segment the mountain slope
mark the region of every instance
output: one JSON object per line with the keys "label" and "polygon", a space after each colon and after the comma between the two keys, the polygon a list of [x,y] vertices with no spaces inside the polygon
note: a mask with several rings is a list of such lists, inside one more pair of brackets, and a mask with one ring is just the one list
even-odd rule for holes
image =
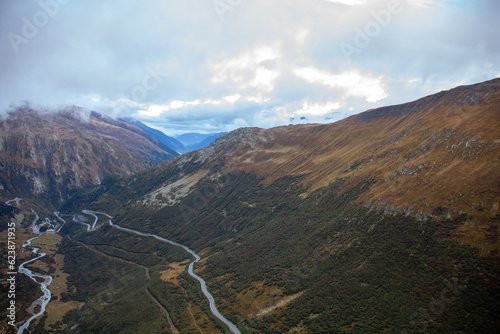
{"label": "mountain slope", "polygon": [[185,153],[186,151],[185,146],[181,142],[174,138],[167,135],[161,131],[152,128],[139,121],[132,118],[122,118],[118,120],[120,120],[128,123],[137,127],[141,129],[145,132],[149,134],[170,148],[174,150],[179,153]]}
{"label": "mountain slope", "polygon": [[186,150],[189,152],[204,148],[208,146],[212,143],[218,138],[222,135],[224,134],[224,132],[220,132],[220,133],[211,134],[206,137],[200,141],[198,142],[193,143],[186,146]]}
{"label": "mountain slope", "polygon": [[218,133],[205,134],[197,133],[187,133],[177,136],[176,139],[180,141],[186,148],[186,152],[194,151],[208,146],[209,145],[226,132],[220,132]]}
{"label": "mountain slope", "polygon": [[[185,244],[203,256],[195,271],[206,280],[223,314],[248,333],[285,332],[316,333],[472,332],[493,333],[500,324],[498,316],[500,287],[499,260],[499,225],[500,93],[500,78],[485,83],[457,88],[402,105],[376,109],[327,125],[299,125],[269,129],[245,128],[223,135],[207,148],[169,160],[124,180],[117,180],[77,195],[62,208],[68,212],[89,208],[114,214],[113,222],[139,230],[158,234]],[[86,242],[102,243],[109,230],[105,229],[87,237]],[[158,284],[156,291],[178,291],[174,281]],[[173,317],[183,318],[183,309]]]}
{"label": "mountain slope", "polygon": [[186,146],[192,145],[200,142],[210,136],[210,134],[190,133],[186,133],[181,135],[176,136],[176,139],[182,143]]}
{"label": "mountain slope", "polygon": [[330,125],[310,125],[276,128],[268,131],[246,130],[241,135],[248,143],[226,158],[227,170],[243,169],[265,177],[265,182],[269,183],[285,175],[305,175],[304,185],[310,186],[308,192],[327,185],[339,177],[348,178],[344,186],[350,187],[361,179],[377,175],[375,183],[361,195],[359,201],[370,202],[374,205],[403,207],[423,218],[441,206],[443,213],[456,213],[460,211],[477,214],[479,209],[489,215],[497,215],[500,192],[499,137],[500,119],[498,112],[500,108],[499,79],[488,82],[439,93],[410,103],[368,111]]}
{"label": "mountain slope", "polygon": [[301,196],[306,197],[311,191],[321,188],[340,178],[345,179],[342,188],[346,190],[367,178],[373,178],[373,184],[361,194],[357,201],[389,210],[394,206],[422,219],[429,218],[433,215],[456,215],[460,212],[479,215],[495,215],[499,213],[500,179],[500,137],[499,133],[500,119],[498,112],[500,108],[500,79],[446,91],[406,104],[376,109],[327,125],[297,125],[269,129],[243,128],[224,135],[209,147],[199,152],[191,153],[158,167],[160,169],[168,169],[174,166],[195,163],[207,170],[219,165],[225,173],[241,170],[254,174],[262,178],[265,185],[285,176],[302,176],[302,184],[308,189]]}
{"label": "mountain slope", "polygon": [[32,198],[58,206],[61,201],[66,199],[76,190],[86,186],[99,184],[107,175],[127,175],[144,170],[154,164],[173,157],[177,154],[138,128],[103,116],[99,114],[76,110],[68,110],[57,113],[43,113],[28,109],[19,109],[0,121],[0,161],[2,168],[0,175],[2,188],[2,197],[8,199],[17,196],[25,198]]}

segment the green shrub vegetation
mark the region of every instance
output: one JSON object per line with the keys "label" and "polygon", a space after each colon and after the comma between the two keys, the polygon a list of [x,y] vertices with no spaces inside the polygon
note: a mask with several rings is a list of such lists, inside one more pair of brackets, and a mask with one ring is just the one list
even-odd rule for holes
{"label": "green shrub vegetation", "polygon": [[[184,244],[198,252],[205,250],[204,257],[209,257],[204,264],[202,275],[213,293],[220,310],[244,332],[281,333],[299,327],[314,333],[428,333],[461,332],[493,333],[499,326],[499,265],[497,256],[479,256],[477,249],[457,244],[448,237],[470,217],[462,216],[447,220],[421,222],[407,215],[384,215],[380,212],[372,211],[354,201],[372,180],[365,180],[350,190],[341,190],[341,179],[302,198],[304,191],[300,176],[283,177],[267,187],[253,174],[241,171],[228,174],[223,179],[207,178],[199,182],[194,191],[177,205],[156,210],[137,203],[138,199],[154,187],[145,174],[133,179],[116,180],[113,186],[96,197],[89,207],[106,210],[115,215],[114,222],[120,225],[160,235]],[[104,226],[101,231],[79,236],[81,240],[110,255],[152,267],[183,259],[182,254],[166,245],[147,246],[144,238],[121,234]],[[181,276],[182,286],[178,287],[159,280],[157,274],[153,274],[149,286],[157,298],[165,305],[171,305],[173,320],[178,327],[189,326],[182,315],[189,303],[200,302],[209,316],[208,306],[195,282],[185,273]],[[238,310],[237,293],[255,288],[255,282],[264,282],[265,286],[281,286],[284,296],[303,293],[284,307],[265,317],[246,319]],[[103,272],[84,278],[78,277],[77,300],[93,293],[87,289],[90,278],[98,282],[108,276]],[[161,180],[167,180],[175,175],[174,171],[166,171]],[[71,207],[82,207],[86,203],[75,200]],[[137,187],[138,182],[144,182],[144,187]]]}

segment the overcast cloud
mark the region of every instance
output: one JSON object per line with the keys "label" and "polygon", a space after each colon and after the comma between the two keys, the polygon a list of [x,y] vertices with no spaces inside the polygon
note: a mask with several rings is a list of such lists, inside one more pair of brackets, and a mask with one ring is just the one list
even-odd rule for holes
{"label": "overcast cloud", "polygon": [[135,117],[171,135],[187,132],[210,132],[227,131],[244,126],[268,127],[300,122],[329,122],[375,107],[405,102],[459,85],[475,83],[500,77],[500,0],[373,0],[185,0],[181,1],[155,0],[136,1],[128,0],[101,1],[93,0],[0,0],[0,111],[5,112],[12,105],[24,101],[53,108],[68,105],[76,105],[116,117]]}

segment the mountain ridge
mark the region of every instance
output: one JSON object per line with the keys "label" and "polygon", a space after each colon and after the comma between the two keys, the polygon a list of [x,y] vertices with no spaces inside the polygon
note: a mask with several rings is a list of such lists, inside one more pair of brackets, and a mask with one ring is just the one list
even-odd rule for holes
{"label": "mountain ridge", "polygon": [[126,175],[143,170],[166,159],[174,157],[176,153],[139,129],[132,126],[95,113],[76,108],[71,108],[55,112],[39,112],[29,108],[20,108],[11,113],[4,119],[0,119],[0,162],[3,170],[0,176],[3,187],[2,197],[8,199],[15,196],[34,199],[56,207],[78,189],[87,186],[99,184],[106,176],[117,175]]}
{"label": "mountain ridge", "polygon": [[[192,177],[181,196],[169,203],[177,203],[196,189],[196,183],[217,171],[221,175],[241,171],[255,175],[265,187],[284,177],[300,177],[300,184],[304,191],[299,195],[304,199],[315,191],[341,180],[340,193],[348,191],[366,180],[371,180],[353,201],[374,210],[380,210],[388,214],[408,214],[422,221],[455,217],[465,214],[474,217],[458,231],[457,235],[476,235],[481,239],[466,239],[467,243],[478,246],[488,239],[489,228],[495,225],[494,218],[500,211],[500,169],[499,165],[500,151],[500,119],[497,112],[500,108],[500,78],[483,83],[461,87],[432,95],[405,104],[374,109],[331,124],[312,124],[283,126],[269,129],[242,128],[223,135],[209,146],[162,163],[150,170],[141,182],[151,184],[151,195],[158,194],[153,188],[171,189],[167,184]],[[500,248],[500,242],[496,238],[484,247],[488,252]],[[157,184],[151,180],[156,177]]]}
{"label": "mountain ridge", "polygon": [[182,142],[173,137],[167,135],[161,131],[153,128],[133,118],[127,117],[117,119],[132,125],[136,126],[160,141],[168,147],[174,150],[179,154],[190,152],[206,147],[219,137],[224,132],[218,133],[208,134],[188,133],[177,137],[185,138]]}
{"label": "mountain ridge", "polygon": [[167,135],[161,131],[150,127],[139,121],[133,118],[128,117],[117,119],[122,121],[135,126],[139,128],[145,132],[151,135],[157,139],[165,145],[171,149],[179,153],[184,153],[184,145],[180,142],[174,138]]}
{"label": "mountain ridge", "polygon": [[[494,170],[498,171],[498,166],[495,162],[499,145],[496,126],[500,126],[496,111],[500,102],[500,79],[488,81],[485,85],[476,85],[468,86],[472,93],[465,87],[437,94],[398,106],[390,106],[368,111],[328,125],[298,125],[291,127],[281,127],[266,131],[256,130],[253,139],[246,139],[251,147],[261,142],[257,155],[250,150],[241,154],[229,155],[229,169],[243,169],[265,176],[271,182],[281,176],[311,173],[306,182],[313,190],[326,185],[337,177],[355,176],[356,173],[367,174],[363,168],[373,172],[381,166],[369,167],[371,161],[376,159],[390,161],[391,156],[399,158],[398,154],[404,153],[408,155],[397,161],[391,161],[390,172],[384,170],[384,174],[395,182],[401,178],[393,173],[405,173],[404,168],[416,169],[423,164],[429,164],[440,154],[447,154],[447,161],[442,163],[450,163],[458,159],[464,159],[476,149],[489,156],[489,166],[485,164],[483,173],[478,171],[477,175],[495,175]],[[415,149],[409,150],[406,146],[418,144],[408,140],[408,136],[421,137],[432,131],[430,138],[421,143]],[[488,100],[491,110],[481,112],[474,109],[478,101]],[[312,138],[310,150],[303,150],[304,142]],[[269,138],[273,138],[277,144],[271,149],[269,145]],[[280,162],[281,156],[293,154],[292,158],[288,156],[286,162]],[[442,126],[434,129],[433,122],[439,122]],[[356,152],[357,158],[352,158],[352,152]],[[499,194],[495,192],[494,196],[497,201]],[[426,176],[433,178],[438,176],[430,174]],[[363,125],[367,122],[371,122],[369,127]],[[340,154],[331,154],[333,150]],[[471,133],[467,127],[476,132]],[[459,102],[455,109],[455,101]],[[437,99],[439,104],[434,106]],[[293,136],[288,134],[295,132]]]}
{"label": "mountain ridge", "polygon": [[[499,83],[499,79],[497,78],[480,83],[458,86],[449,90],[445,90],[413,101],[395,105],[382,107],[368,110],[359,115],[353,115],[360,117],[360,120],[367,120],[373,117],[379,116],[390,113],[398,109],[404,110],[404,113],[411,113],[417,111],[419,108],[424,109],[429,107],[429,103],[435,106],[435,101],[444,102],[450,101],[454,96],[458,106],[459,105],[470,104],[478,104],[482,102],[486,95],[493,92],[498,89]],[[411,107],[408,110],[405,106]],[[465,95],[460,95],[460,93],[465,93]],[[446,97],[448,100],[443,101]],[[461,98],[457,98],[459,94]]]}

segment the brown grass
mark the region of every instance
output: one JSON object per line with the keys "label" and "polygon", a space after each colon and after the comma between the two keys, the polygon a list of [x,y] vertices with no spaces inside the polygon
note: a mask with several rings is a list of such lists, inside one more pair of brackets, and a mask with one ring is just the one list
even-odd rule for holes
{"label": "brown grass", "polygon": [[189,259],[188,261],[178,262],[174,262],[169,264],[168,269],[160,272],[160,278],[161,280],[166,282],[170,282],[176,286],[180,286],[180,280],[179,282],[178,277],[186,268],[186,266],[190,263]]}
{"label": "brown grass", "polygon": [[[481,104],[464,104],[458,103],[469,91],[450,91],[444,100],[431,96],[418,103],[418,108],[411,112],[404,112],[405,105],[394,108],[389,112],[376,115],[378,110],[357,115],[332,124],[280,127],[267,130],[255,130],[254,136],[258,138],[263,133],[276,139],[271,142],[262,142],[249,148],[243,147],[229,155],[226,165],[228,170],[242,169],[264,177],[263,184],[269,184],[281,177],[288,175],[303,175],[303,185],[309,189],[301,196],[306,197],[314,190],[328,185],[340,177],[346,179],[340,191],[345,191],[353,187],[363,180],[372,179],[374,183],[356,200],[361,203],[371,202],[401,208],[412,208],[415,214],[425,215],[432,214],[438,206],[444,208],[443,216],[450,214],[456,217],[461,211],[475,216],[470,232],[477,236],[490,227],[489,219],[500,213],[500,135],[500,89],[489,92]],[[497,241],[490,238],[488,249],[500,249]]]}

